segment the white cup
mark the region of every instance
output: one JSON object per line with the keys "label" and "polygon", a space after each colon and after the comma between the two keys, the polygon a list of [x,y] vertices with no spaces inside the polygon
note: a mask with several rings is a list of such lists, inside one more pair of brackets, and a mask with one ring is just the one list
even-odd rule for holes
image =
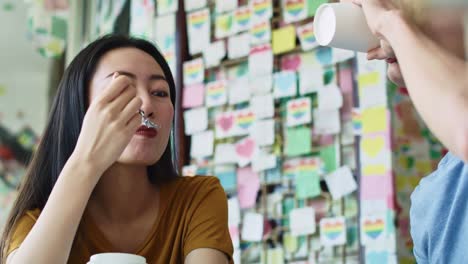
{"label": "white cup", "polygon": [[366,52],[380,46],[380,40],[374,35],[373,35],[369,28],[362,8],[352,3],[332,3],[330,4],[322,4],[317,10],[314,20],[314,32],[318,43],[322,46],[326,46],[362,52]]}
{"label": "white cup", "polygon": [[97,254],[93,255],[87,264],[147,264],[146,260],[144,257],[136,255],[123,253],[103,253],[101,254]]}

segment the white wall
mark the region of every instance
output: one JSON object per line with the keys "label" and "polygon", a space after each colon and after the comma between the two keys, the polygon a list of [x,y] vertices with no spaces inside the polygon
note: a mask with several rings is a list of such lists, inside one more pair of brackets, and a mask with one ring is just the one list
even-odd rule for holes
{"label": "white wall", "polygon": [[[27,5],[22,1],[17,0],[8,2],[14,3],[14,10],[7,12],[0,8],[0,86],[6,87],[6,91],[0,95],[0,123],[13,131],[20,129],[22,125],[26,123],[32,126],[35,131],[40,134],[44,127],[47,114],[49,76],[48,75],[50,64],[49,60],[42,57],[34,48],[27,38]],[[17,114],[20,111],[24,113],[24,120],[17,120]],[[1,3],[7,0],[0,0]]]}

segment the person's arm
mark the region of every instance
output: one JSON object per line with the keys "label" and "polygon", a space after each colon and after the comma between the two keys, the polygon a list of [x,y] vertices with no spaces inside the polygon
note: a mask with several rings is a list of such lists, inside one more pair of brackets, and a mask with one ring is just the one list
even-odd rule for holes
{"label": "person's arm", "polygon": [[383,25],[380,32],[391,45],[396,55],[404,79],[411,98],[416,108],[430,129],[443,144],[452,152],[468,163],[468,66],[466,62],[458,58],[439,46],[416,28],[409,25],[397,11],[389,11],[388,16],[388,22]]}
{"label": "person's arm", "polygon": [[45,264],[63,264],[67,263],[76,232],[90,196],[102,173],[116,161],[130,141],[141,121],[138,111],[142,103],[141,99],[136,97],[136,89],[131,86],[131,80],[124,76],[118,78],[114,74],[114,79],[111,83],[109,88],[105,89],[90,105],[86,113],[78,141],[73,153],[62,170],[57,180],[46,204],[36,222],[20,246],[7,257],[7,264],[22,264],[26,263]]}
{"label": "person's arm", "polygon": [[57,181],[46,205],[36,223],[27,236],[19,248],[13,252],[8,257],[7,264],[32,263],[52,263],[63,264],[67,262],[76,231],[90,195],[95,185],[98,178],[90,165],[70,159],[67,163]]}
{"label": "person's arm", "polygon": [[225,254],[222,252],[215,249],[205,248],[199,248],[201,249],[196,249],[189,253],[186,258],[184,263],[187,264],[202,264],[200,263],[207,264],[227,264],[229,263],[227,258]]}

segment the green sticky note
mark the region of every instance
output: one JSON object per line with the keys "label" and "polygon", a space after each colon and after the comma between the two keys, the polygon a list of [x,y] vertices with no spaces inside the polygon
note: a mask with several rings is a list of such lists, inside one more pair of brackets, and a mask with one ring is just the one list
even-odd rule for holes
{"label": "green sticky note", "polygon": [[296,174],[296,195],[297,199],[303,199],[312,198],[320,195],[321,191],[320,184],[320,178],[317,172],[313,172],[309,171],[303,172],[301,171]]}
{"label": "green sticky note", "polygon": [[51,32],[53,36],[59,38],[63,40],[66,40],[67,36],[67,21],[64,19],[60,17],[54,16],[52,16],[52,28]]}
{"label": "green sticky note", "polygon": [[328,3],[328,0],[308,0],[308,12],[309,16],[315,16],[316,11],[321,4]]}
{"label": "green sticky note", "polygon": [[302,127],[298,128],[291,128],[287,129],[286,134],[286,144],[284,152],[286,156],[298,156],[310,153],[311,151],[311,130],[306,127]]}
{"label": "green sticky note", "polygon": [[[282,203],[283,211],[283,215],[289,215],[289,214],[292,210],[294,207],[294,198],[290,197],[286,198],[285,198]],[[282,224],[284,226],[289,226],[289,217],[287,217],[283,219]]]}
{"label": "green sticky note", "polygon": [[6,2],[8,3],[3,3],[2,8],[4,11],[12,11],[14,8],[14,4],[12,3]]}
{"label": "green sticky note", "polygon": [[325,165],[325,172],[328,173],[335,171],[337,168],[337,154],[335,145],[334,144],[329,146],[323,147],[320,151],[320,156],[323,161]]}
{"label": "green sticky note", "polygon": [[4,96],[5,95],[7,90],[5,86],[1,85],[0,86],[0,96]]}

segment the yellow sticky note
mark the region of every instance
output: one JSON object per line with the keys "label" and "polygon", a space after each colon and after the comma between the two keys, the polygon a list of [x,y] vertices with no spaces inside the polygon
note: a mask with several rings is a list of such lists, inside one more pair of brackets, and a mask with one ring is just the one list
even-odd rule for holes
{"label": "yellow sticky note", "polygon": [[390,171],[390,168],[383,164],[378,164],[374,165],[367,165],[362,168],[362,174],[363,176],[367,176],[382,175]]}
{"label": "yellow sticky note", "polygon": [[272,34],[272,49],[274,54],[280,54],[294,49],[296,45],[296,38],[295,27],[293,26],[288,26],[273,31]]}
{"label": "yellow sticky note", "polygon": [[408,182],[409,182],[412,189],[414,189],[419,183],[420,179],[421,178],[417,177],[412,176],[414,177],[410,177],[408,178]]}
{"label": "yellow sticky note", "polygon": [[384,150],[385,144],[385,139],[382,137],[377,137],[373,138],[363,138],[361,143],[362,149],[362,150],[366,155],[367,157],[371,158],[375,158],[380,153]]}
{"label": "yellow sticky note", "polygon": [[380,79],[380,75],[379,72],[370,72],[372,73],[362,74],[358,77],[358,83],[359,87],[365,87],[374,85],[378,84]]}
{"label": "yellow sticky note", "polygon": [[363,134],[374,133],[379,132],[383,132],[388,130],[389,121],[389,117],[388,110],[384,107],[376,107],[370,108],[362,111],[362,127]]}
{"label": "yellow sticky note", "polygon": [[295,253],[298,249],[298,243],[297,238],[293,236],[289,233],[288,233],[284,235],[284,241],[283,239],[284,245],[284,249],[285,247],[286,252],[291,253]]}

